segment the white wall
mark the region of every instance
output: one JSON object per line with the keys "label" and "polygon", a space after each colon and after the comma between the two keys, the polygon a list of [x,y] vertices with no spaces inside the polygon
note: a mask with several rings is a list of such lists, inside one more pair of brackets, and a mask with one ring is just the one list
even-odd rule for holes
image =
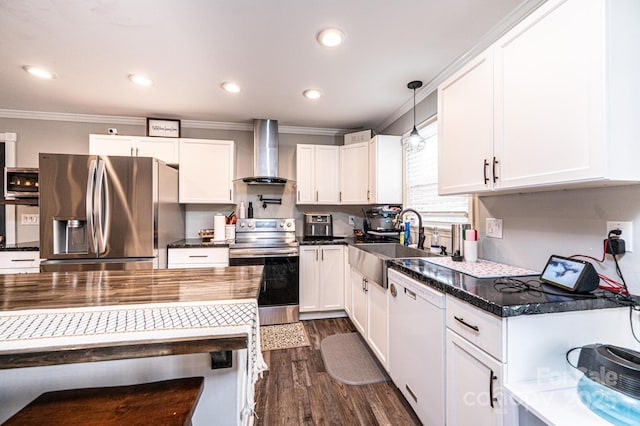
{"label": "white wall", "polygon": [[[551,254],[563,255],[584,254],[601,259],[603,242],[607,234],[606,221],[633,221],[634,252],[619,256],[619,263],[631,292],[635,294],[640,293],[640,185],[569,190],[549,192],[479,197],[480,257],[541,271]],[[486,238],[484,224],[487,217],[503,218],[503,239]],[[602,265],[592,262],[598,271],[612,278],[616,278],[613,261],[608,254],[606,262]]]}

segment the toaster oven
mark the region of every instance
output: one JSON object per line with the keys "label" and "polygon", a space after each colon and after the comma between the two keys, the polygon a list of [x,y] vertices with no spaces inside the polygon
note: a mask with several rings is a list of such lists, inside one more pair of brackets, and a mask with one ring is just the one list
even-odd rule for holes
{"label": "toaster oven", "polygon": [[5,199],[12,200],[23,198],[37,198],[39,194],[38,168],[27,168],[5,167],[4,180],[4,195]]}

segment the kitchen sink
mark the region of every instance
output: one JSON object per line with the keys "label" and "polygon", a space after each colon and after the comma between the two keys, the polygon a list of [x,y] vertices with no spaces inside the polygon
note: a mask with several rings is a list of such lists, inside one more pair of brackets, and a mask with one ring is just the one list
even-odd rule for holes
{"label": "kitchen sink", "polygon": [[403,258],[429,257],[434,255],[427,251],[402,245],[398,243],[364,243],[349,246],[349,261],[350,265],[365,277],[370,280],[385,288],[388,286],[386,260],[390,259]]}
{"label": "kitchen sink", "polygon": [[357,247],[364,251],[388,258],[398,258],[421,257],[426,257],[430,255],[430,252],[415,248],[406,246],[396,243],[372,243],[370,244],[358,244]]}

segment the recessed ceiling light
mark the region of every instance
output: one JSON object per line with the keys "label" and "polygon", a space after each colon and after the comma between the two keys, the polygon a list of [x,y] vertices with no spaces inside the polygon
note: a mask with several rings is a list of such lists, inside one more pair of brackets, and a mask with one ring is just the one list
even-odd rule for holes
{"label": "recessed ceiling light", "polygon": [[131,80],[130,81],[137,85],[144,86],[151,86],[152,84],[152,80],[148,77],[144,75],[140,74],[131,74],[127,77]]}
{"label": "recessed ceiling light", "polygon": [[303,92],[303,96],[309,99],[318,99],[321,95],[321,94],[318,90],[314,89],[308,89]]}
{"label": "recessed ceiling light", "polygon": [[232,93],[236,93],[240,92],[240,88],[236,83],[230,82],[225,82],[220,86],[226,91]]}
{"label": "recessed ceiling light", "polygon": [[53,79],[55,78],[55,74],[43,68],[35,66],[26,65],[22,67],[25,71],[32,75],[42,79]]}
{"label": "recessed ceiling light", "polygon": [[320,44],[326,47],[335,47],[341,44],[344,40],[345,36],[344,32],[339,29],[335,28],[328,28],[318,33],[317,39]]}

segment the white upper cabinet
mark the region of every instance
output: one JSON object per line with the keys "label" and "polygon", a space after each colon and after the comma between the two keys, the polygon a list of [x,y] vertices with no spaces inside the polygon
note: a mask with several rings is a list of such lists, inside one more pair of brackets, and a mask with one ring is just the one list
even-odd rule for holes
{"label": "white upper cabinet", "polygon": [[327,204],[334,205],[339,203],[339,182],[340,146],[299,144],[296,148],[296,175],[297,195],[296,200],[297,204]]}
{"label": "white upper cabinet", "polygon": [[94,155],[117,156],[131,156],[135,155],[134,148],[134,138],[130,136],[111,135],[89,134],[89,154]]}
{"label": "white upper cabinet", "polygon": [[[640,3],[632,1],[594,0],[549,0],[496,42],[489,50],[466,66],[482,63],[492,70],[492,79],[487,79],[486,73],[476,70],[477,78],[464,81],[462,69],[439,87],[440,194],[499,190],[517,190],[591,186],[640,181],[640,169],[634,163],[640,152],[640,146],[635,140],[640,128],[636,117],[640,95],[640,61],[634,52],[640,51]],[[492,126],[487,130],[484,120]],[[494,93],[486,93],[491,86]]]}
{"label": "white upper cabinet", "polygon": [[340,146],[340,200],[341,204],[368,204],[368,199],[369,186],[368,182],[369,178],[369,173],[368,169],[369,165],[368,155],[369,147],[369,142],[364,142],[360,143]]}
{"label": "white upper cabinet", "polygon": [[402,204],[402,198],[403,192],[402,183],[403,181],[402,176],[403,164],[401,136],[378,135],[370,140],[368,152],[369,162],[369,175],[368,204],[380,203],[389,204]]}
{"label": "white upper cabinet", "polygon": [[179,144],[178,139],[174,138],[144,137],[137,137],[135,140],[135,151],[137,156],[152,157],[158,158],[168,164],[179,164]]}
{"label": "white upper cabinet", "polygon": [[154,157],[168,164],[178,164],[179,144],[178,139],[174,138],[145,137],[116,135],[107,135],[91,134],[89,142],[89,153],[95,155]]}
{"label": "white upper cabinet", "polygon": [[179,183],[179,203],[212,204],[229,204],[233,202],[233,184],[235,161],[235,142],[230,140],[216,140],[186,139],[180,138]]}
{"label": "white upper cabinet", "polygon": [[438,175],[439,193],[444,194],[489,191],[493,186],[490,167],[493,161],[493,57],[491,48],[468,63],[438,88]]}

